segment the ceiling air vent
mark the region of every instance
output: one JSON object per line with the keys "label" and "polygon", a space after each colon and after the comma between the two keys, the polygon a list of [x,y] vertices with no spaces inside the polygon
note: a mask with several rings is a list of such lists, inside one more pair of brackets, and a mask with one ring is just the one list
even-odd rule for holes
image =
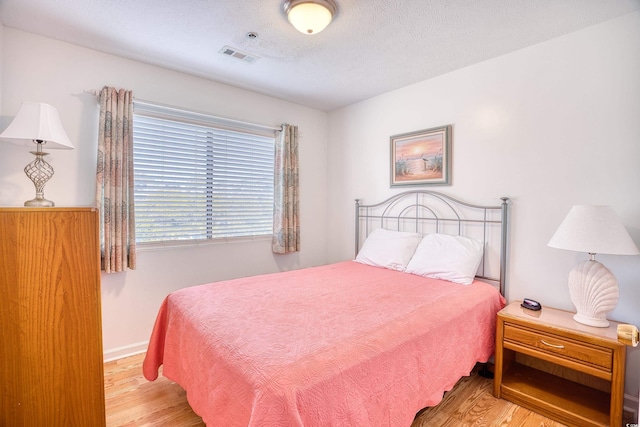
{"label": "ceiling air vent", "polygon": [[249,63],[253,63],[259,59],[261,59],[258,56],[250,54],[228,46],[224,46],[218,53],[227,56],[232,57],[245,62]]}

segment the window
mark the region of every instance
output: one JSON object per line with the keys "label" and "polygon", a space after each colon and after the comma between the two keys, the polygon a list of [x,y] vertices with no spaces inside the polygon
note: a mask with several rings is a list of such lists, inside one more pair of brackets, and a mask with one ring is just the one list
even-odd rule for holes
{"label": "window", "polygon": [[134,186],[136,229],[136,241],[142,243],[177,242],[264,235],[272,234],[273,209],[274,131],[222,120],[202,114],[149,104],[135,102],[134,107],[133,135],[134,155]]}

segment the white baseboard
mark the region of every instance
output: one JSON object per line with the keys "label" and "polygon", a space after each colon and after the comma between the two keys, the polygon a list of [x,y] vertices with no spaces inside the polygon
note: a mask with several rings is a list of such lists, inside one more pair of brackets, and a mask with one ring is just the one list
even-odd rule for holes
{"label": "white baseboard", "polygon": [[624,399],[624,411],[634,414],[634,419],[637,423],[639,421],[638,416],[639,400],[638,396],[634,396],[625,394]]}
{"label": "white baseboard", "polygon": [[105,350],[103,354],[104,362],[107,362],[139,354],[145,352],[150,341],[144,341],[121,347]]}

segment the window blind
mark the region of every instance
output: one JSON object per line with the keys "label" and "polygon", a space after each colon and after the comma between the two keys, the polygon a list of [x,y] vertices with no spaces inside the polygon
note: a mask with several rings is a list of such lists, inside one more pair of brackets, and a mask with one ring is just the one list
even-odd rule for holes
{"label": "window blind", "polygon": [[134,191],[137,241],[141,243],[175,242],[265,235],[272,234],[273,208],[274,136],[261,135],[255,132],[243,132],[237,129],[226,129],[218,125],[203,123],[202,117],[189,121],[188,112],[181,112],[181,117],[170,116],[160,117],[156,110],[152,115],[139,110],[134,112],[133,130],[134,148]]}

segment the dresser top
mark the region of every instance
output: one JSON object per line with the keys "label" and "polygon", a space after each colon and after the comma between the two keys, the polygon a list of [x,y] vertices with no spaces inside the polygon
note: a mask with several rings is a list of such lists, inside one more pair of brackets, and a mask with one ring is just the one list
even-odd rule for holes
{"label": "dresser top", "polygon": [[520,306],[521,301],[514,301],[498,313],[504,318],[509,318],[526,321],[548,326],[552,328],[575,333],[587,335],[609,340],[618,341],[617,326],[622,323],[609,320],[609,326],[605,328],[595,327],[590,326],[577,322],[573,318],[574,312],[565,311],[544,306],[540,311],[533,311]]}
{"label": "dresser top", "polygon": [[80,206],[78,207],[0,207],[0,212],[53,212],[76,211],[95,211],[99,208],[88,206]]}

